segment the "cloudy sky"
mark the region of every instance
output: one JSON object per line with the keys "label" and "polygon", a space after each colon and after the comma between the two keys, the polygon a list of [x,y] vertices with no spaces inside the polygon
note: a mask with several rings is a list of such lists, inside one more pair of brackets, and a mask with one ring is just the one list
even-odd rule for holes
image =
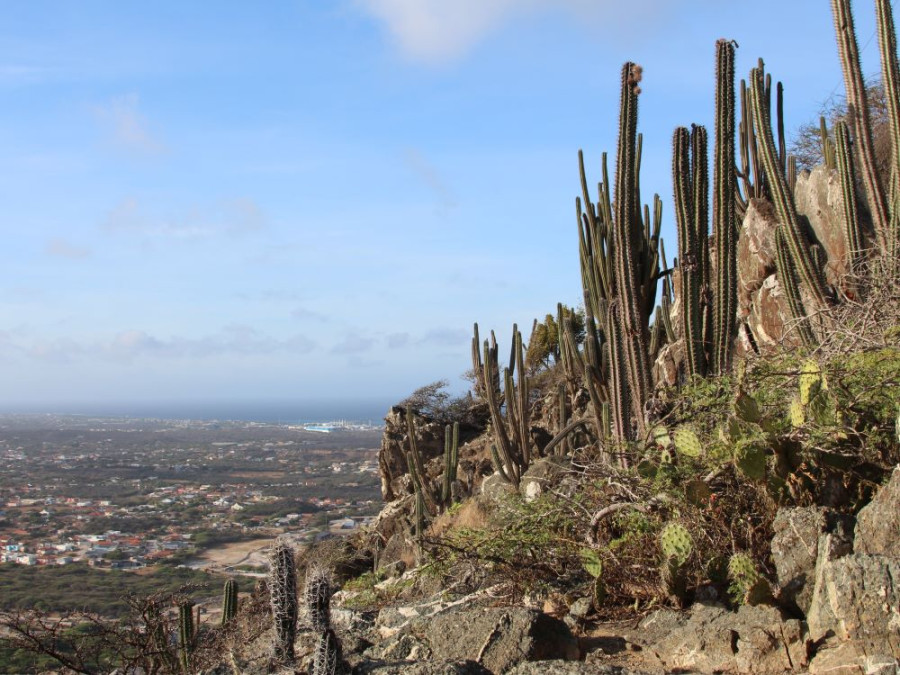
{"label": "cloudy sky", "polygon": [[[615,149],[618,72],[625,59],[644,65],[640,128],[645,136],[643,193],[663,195],[667,230],[671,233],[670,137],[675,125],[711,124],[714,42],[721,36],[738,41],[738,72],[744,77],[759,56],[785,85],[788,129],[814,118],[822,101],[843,91],[828,4],[819,0],[681,0],[273,0],[249,2],[9,0],[0,26],[0,408],[20,410],[88,402],[368,398],[390,401],[440,377],[464,387],[458,377],[468,366],[472,322],[497,330],[505,343],[512,323],[524,324],[580,297],[573,202],[578,188],[576,153],[582,147],[596,178],[601,151]],[[857,29],[868,73],[878,69],[872,2],[857,1]]]}

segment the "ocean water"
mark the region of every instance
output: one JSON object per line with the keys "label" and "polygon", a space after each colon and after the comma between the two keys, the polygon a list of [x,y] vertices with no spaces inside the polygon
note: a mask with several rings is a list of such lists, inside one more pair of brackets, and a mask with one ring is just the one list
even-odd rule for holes
{"label": "ocean water", "polygon": [[114,417],[206,420],[227,420],[290,424],[344,420],[350,422],[380,424],[395,400],[370,399],[354,400],[350,399],[314,400],[177,401],[44,403],[39,405],[1,406],[0,413],[48,413]]}

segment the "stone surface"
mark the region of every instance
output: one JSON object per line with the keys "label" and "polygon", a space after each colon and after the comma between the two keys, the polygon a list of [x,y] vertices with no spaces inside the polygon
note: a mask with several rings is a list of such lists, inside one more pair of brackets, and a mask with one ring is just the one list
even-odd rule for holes
{"label": "stone surface", "polygon": [[476,661],[494,673],[504,673],[520,662],[528,660],[562,659],[573,660],[580,656],[577,641],[562,622],[536,610],[517,607],[507,608],[456,606],[447,609],[412,617],[387,639],[366,652],[366,658],[393,662],[405,660]]}
{"label": "stone surface", "polygon": [[896,675],[900,670],[900,665],[894,656],[868,656],[860,644],[854,641],[844,642],[829,639],[817,651],[809,666],[809,674],[814,675]]}
{"label": "stone surface", "polygon": [[778,223],[773,207],[768,201],[761,199],[751,199],[739,233],[737,250],[738,266],[738,301],[742,316],[749,314],[751,305],[756,294],[767,278],[775,273],[775,229]]}
{"label": "stone surface", "polygon": [[777,571],[779,601],[786,607],[805,616],[808,611],[812,598],[819,547],[819,541],[823,534],[834,534],[842,540],[848,553],[852,548],[853,518],[822,507],[800,507],[780,509],[773,523],[774,533],[771,545],[771,553]]}
{"label": "stone surface", "polygon": [[562,458],[550,457],[535,460],[520,478],[519,490],[526,501],[532,501],[542,494],[548,487],[558,481],[560,476],[567,470],[568,462]]}
{"label": "stone surface", "polygon": [[425,675],[492,675],[488,670],[476,663],[469,661],[424,662],[418,663],[404,662],[364,661],[352,668],[354,675]]}
{"label": "stone surface", "polygon": [[858,513],[857,519],[855,552],[880,555],[900,556],[900,465],[894,469],[888,482],[878,492],[872,501]]}
{"label": "stone surface", "polygon": [[[405,407],[393,406],[385,417],[385,427],[378,456],[383,498],[385,502],[390,502],[403,496],[410,491],[406,483],[398,484],[397,480],[406,476],[408,472],[408,466],[405,454],[408,448],[408,433]],[[416,414],[415,419],[417,448],[423,457],[423,463],[427,464],[429,460],[443,455],[444,447],[444,426]]]}
{"label": "stone surface", "polygon": [[825,272],[828,283],[838,285],[840,280],[847,272],[846,264],[848,253],[844,230],[843,199],[838,171],[828,169],[823,165],[815,167],[811,172],[802,172],[798,175],[794,191],[794,202],[798,215],[808,223],[815,237],[822,246],[828,259]]}
{"label": "stone surface", "polygon": [[520,664],[508,672],[508,675],[579,675],[583,674],[598,675],[641,675],[646,672],[623,667],[610,665],[601,665],[578,662],[550,661],[541,661],[539,662],[527,662]]}
{"label": "stone surface", "polygon": [[717,605],[695,604],[689,612],[682,613],[671,610],[659,610],[642,621],[632,639],[654,655],[667,672],[677,670],[702,673],[728,672],[749,673],[780,673],[803,669],[806,665],[809,642],[804,632],[802,623],[795,619],[786,619],[777,608],[743,605],[735,613]]}
{"label": "stone surface", "polygon": [[862,654],[868,657],[877,658],[900,655],[900,558],[855,554],[829,559],[821,549],[817,567],[815,588],[807,620],[811,639],[819,640],[833,635],[840,640],[856,642]]}
{"label": "stone surface", "polygon": [[510,483],[502,478],[498,471],[484,478],[481,484],[481,493],[486,497],[492,500],[498,500],[516,493],[516,488]]}

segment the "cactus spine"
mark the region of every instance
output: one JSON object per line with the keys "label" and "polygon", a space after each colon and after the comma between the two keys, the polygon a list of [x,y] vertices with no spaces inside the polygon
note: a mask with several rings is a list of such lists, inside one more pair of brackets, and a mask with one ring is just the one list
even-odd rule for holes
{"label": "cactus spine", "polygon": [[[731,366],[732,343],[736,330],[737,300],[737,189],[735,171],[735,113],[734,68],[735,45],[731,41],[719,40],[716,45],[715,138],[713,188],[713,222],[717,254],[713,317],[711,367],[715,373],[725,373]],[[752,140],[755,160],[756,141],[749,120],[742,136],[742,148]],[[749,174],[749,160],[744,160],[745,170]]]}
{"label": "cactus spine", "polygon": [[270,567],[268,584],[270,592],[271,607],[275,630],[274,655],[277,662],[288,664],[293,663],[295,657],[294,650],[298,613],[296,573],[293,549],[285,541],[277,541],[270,555]]}
{"label": "cactus spine", "polygon": [[236,616],[238,605],[238,588],[235,580],[229,579],[224,583],[223,598],[223,605],[221,625],[225,626]]}
{"label": "cactus spine", "polygon": [[[847,115],[850,123],[853,127],[855,143],[858,150],[863,182],[867,197],[878,246],[882,253],[888,252],[888,216],[885,197],[878,177],[865,84],[862,73],[850,0],[832,0],[831,4],[839,52],[845,83],[847,102]],[[887,24],[883,6],[878,6],[879,40],[887,37]]]}

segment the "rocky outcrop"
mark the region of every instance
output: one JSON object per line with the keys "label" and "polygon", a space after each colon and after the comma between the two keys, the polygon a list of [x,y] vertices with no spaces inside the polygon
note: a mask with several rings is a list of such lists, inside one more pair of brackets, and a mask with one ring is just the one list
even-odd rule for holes
{"label": "rocky outcrop", "polygon": [[731,672],[738,673],[779,674],[803,669],[807,663],[810,644],[801,621],[785,617],[777,608],[743,605],[734,613],[720,606],[697,603],[688,613],[665,609],[655,612],[642,621],[632,639],[646,650],[651,652],[666,671],[709,673]]}
{"label": "rocky outcrop", "polygon": [[858,513],[856,529],[855,551],[859,553],[877,555],[900,556],[900,465],[894,470],[888,483],[879,491],[871,502]]}
{"label": "rocky outcrop", "polygon": [[848,255],[843,213],[843,199],[838,172],[821,165],[816,167],[810,172],[802,172],[798,175],[793,195],[796,209],[799,216],[809,224],[812,233],[824,250],[828,260],[825,270],[826,281],[833,286],[840,286],[840,280],[846,275]]}
{"label": "rocky outcrop", "polygon": [[854,519],[850,516],[839,514],[830,509],[819,507],[782,508],[778,513],[773,524],[774,534],[771,545],[771,554],[777,572],[778,600],[786,607],[802,616],[807,615],[812,599],[816,567],[819,556],[819,542],[825,534],[834,535],[831,546],[840,546],[843,555],[852,551]]}
{"label": "rocky outcrop", "polygon": [[[386,503],[402,497],[410,492],[408,485],[408,467],[405,453],[408,448],[408,433],[406,415],[406,409],[400,406],[393,406],[385,417],[385,428],[378,457],[382,489],[382,498]],[[444,450],[444,426],[426,418],[416,415],[415,420],[417,446],[423,457],[424,462],[442,455]]]}
{"label": "rocky outcrop", "polygon": [[577,641],[563,622],[536,610],[520,607],[486,607],[479,604],[448,604],[423,603],[422,605],[384,610],[379,614],[374,630],[385,638],[362,654],[366,660],[375,663],[429,662],[448,663],[476,663],[491,673],[505,673],[521,662],[551,659],[577,660],[580,654]]}
{"label": "rocky outcrop", "polygon": [[775,230],[778,225],[774,209],[768,201],[754,198],[750,200],[739,235],[737,251],[738,287],[738,301],[742,316],[748,315],[757,293],[767,278],[775,273]]}

